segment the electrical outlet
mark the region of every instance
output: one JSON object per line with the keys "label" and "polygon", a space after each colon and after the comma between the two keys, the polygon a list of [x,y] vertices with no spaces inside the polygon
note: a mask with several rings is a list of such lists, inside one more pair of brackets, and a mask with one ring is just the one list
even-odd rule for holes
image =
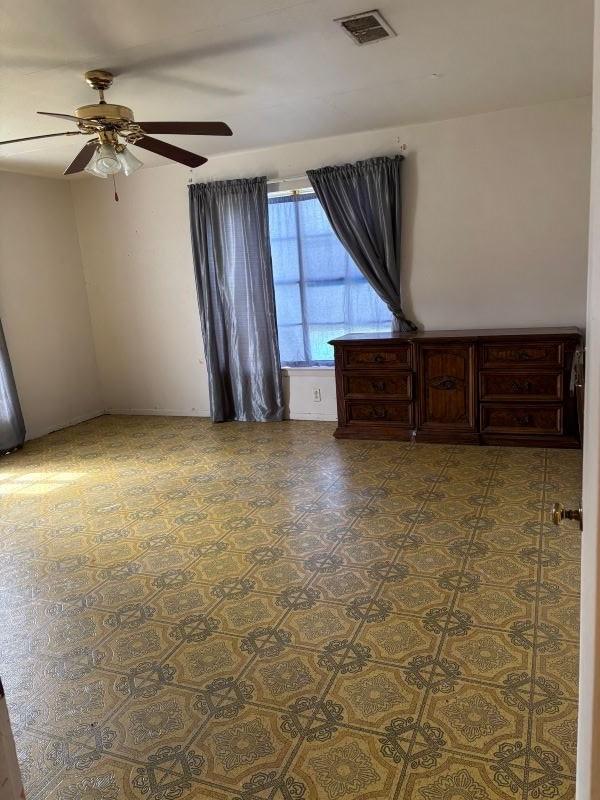
{"label": "electrical outlet", "polygon": [[313,388],[313,402],[321,402],[322,398],[321,396],[321,392],[320,388]]}

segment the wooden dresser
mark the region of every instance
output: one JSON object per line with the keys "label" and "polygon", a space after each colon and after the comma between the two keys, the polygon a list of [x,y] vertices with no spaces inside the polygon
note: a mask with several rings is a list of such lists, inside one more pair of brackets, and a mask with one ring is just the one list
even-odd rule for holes
{"label": "wooden dresser", "polygon": [[580,447],[575,395],[571,388],[571,371],[575,352],[581,345],[581,334],[577,328],[534,329],[443,331],[418,332],[403,334],[352,334],[334,340],[338,418],[335,436],[341,438],[392,439],[465,444],[559,447]]}

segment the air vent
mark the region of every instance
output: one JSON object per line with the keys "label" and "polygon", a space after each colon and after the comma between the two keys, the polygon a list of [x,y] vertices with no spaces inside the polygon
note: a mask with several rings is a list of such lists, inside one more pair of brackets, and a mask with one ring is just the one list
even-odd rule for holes
{"label": "air vent", "polygon": [[396,36],[395,32],[385,20],[378,10],[372,10],[336,19],[334,21],[339,23],[345,31],[357,45],[363,45],[379,41],[388,38]]}

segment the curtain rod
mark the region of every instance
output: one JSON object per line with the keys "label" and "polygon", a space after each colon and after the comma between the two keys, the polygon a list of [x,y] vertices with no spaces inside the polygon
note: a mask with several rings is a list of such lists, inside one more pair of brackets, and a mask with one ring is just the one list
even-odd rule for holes
{"label": "curtain rod", "polygon": [[[300,180],[304,180],[308,177],[305,172],[304,174],[296,176],[288,177],[277,178],[275,177],[267,179],[267,185],[278,184],[280,183],[293,182]],[[404,152],[408,149],[406,144],[401,144],[398,149]]]}
{"label": "curtain rod", "polygon": [[300,180],[306,180],[307,178],[306,172],[302,175],[289,177],[279,178],[269,178],[267,181],[267,185],[277,184],[281,183],[292,182]]}
{"label": "curtain rod", "polygon": [[[297,176],[285,177],[280,178],[276,177],[268,178],[266,184],[270,185],[291,182],[295,182],[301,180],[306,180],[307,178],[306,172],[302,174]],[[193,176],[193,172],[194,171],[190,170],[190,175],[188,181],[188,186],[194,182]],[[398,149],[405,152],[407,149],[407,144],[401,144]]]}

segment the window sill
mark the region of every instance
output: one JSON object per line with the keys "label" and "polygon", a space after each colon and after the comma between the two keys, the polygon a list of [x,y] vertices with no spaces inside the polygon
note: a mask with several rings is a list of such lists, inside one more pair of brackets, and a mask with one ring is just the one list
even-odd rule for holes
{"label": "window sill", "polygon": [[317,366],[297,367],[283,366],[281,370],[284,376],[297,374],[306,376],[315,375],[321,375],[329,373],[333,374],[335,370],[334,366]]}

